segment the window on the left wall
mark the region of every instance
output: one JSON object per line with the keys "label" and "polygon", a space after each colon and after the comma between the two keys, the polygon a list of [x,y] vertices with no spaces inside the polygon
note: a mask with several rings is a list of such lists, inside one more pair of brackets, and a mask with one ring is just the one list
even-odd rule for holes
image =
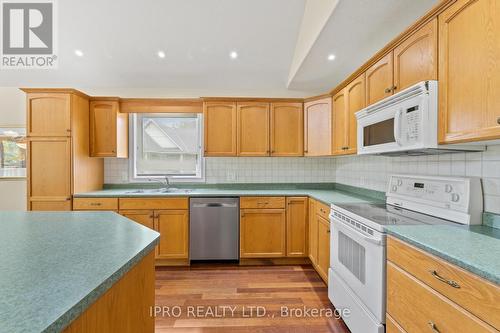
{"label": "window on the left wall", "polygon": [[132,160],[133,178],[138,181],[153,178],[167,176],[176,180],[201,180],[203,176],[202,131],[201,114],[133,114],[133,156]]}
{"label": "window on the left wall", "polygon": [[22,178],[26,177],[26,133],[25,128],[19,127],[0,127],[0,178]]}

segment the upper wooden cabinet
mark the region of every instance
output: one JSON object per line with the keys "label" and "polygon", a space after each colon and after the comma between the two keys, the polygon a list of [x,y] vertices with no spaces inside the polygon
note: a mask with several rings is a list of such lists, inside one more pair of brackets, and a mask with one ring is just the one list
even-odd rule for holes
{"label": "upper wooden cabinet", "polygon": [[393,53],[389,52],[377,62],[370,67],[366,72],[366,104],[369,105],[374,103],[392,94],[394,89],[393,84]]}
{"label": "upper wooden cabinet", "polygon": [[204,117],[204,136],[205,156],[237,156],[237,119],[236,102],[205,102],[203,111]]}
{"label": "upper wooden cabinet", "polygon": [[270,152],[270,144],[269,140],[270,130],[269,122],[270,112],[270,107],[269,103],[253,102],[249,102],[245,103],[237,103],[237,131],[238,135],[237,142],[237,151],[239,156],[269,156]]}
{"label": "upper wooden cabinet", "polygon": [[332,97],[327,97],[321,99],[304,103],[304,156],[326,156],[332,153]]}
{"label": "upper wooden cabinet", "polygon": [[27,95],[27,136],[32,137],[39,136],[50,136],[67,137],[71,136],[71,95],[64,93],[31,93]]}
{"label": "upper wooden cabinet", "polygon": [[94,100],[90,102],[90,153],[92,157],[111,157],[128,158],[128,114],[119,112],[119,101],[99,100]]}
{"label": "upper wooden cabinet", "polygon": [[287,236],[286,234],[287,252],[287,257],[306,257],[308,254],[308,213],[308,198],[304,197],[287,197],[286,226]]}
{"label": "upper wooden cabinet", "polygon": [[453,143],[496,139],[500,139],[500,7],[497,0],[458,0],[439,15],[439,108],[440,112],[439,125],[439,143]]}
{"label": "upper wooden cabinet", "polygon": [[357,120],[354,114],[365,106],[365,75],[363,74],[354,80],[345,88],[333,97],[334,130],[333,135],[333,154],[336,155],[355,154],[357,151]]}
{"label": "upper wooden cabinet", "polygon": [[437,80],[437,56],[438,40],[437,36],[438,24],[437,19],[433,19],[411,35],[398,46],[394,50],[394,92],[400,91],[419,82],[426,80]]}
{"label": "upper wooden cabinet", "polygon": [[271,156],[303,156],[303,145],[304,137],[303,133],[304,129],[303,120],[303,107],[302,103],[271,103],[270,130],[271,128],[270,134]]}

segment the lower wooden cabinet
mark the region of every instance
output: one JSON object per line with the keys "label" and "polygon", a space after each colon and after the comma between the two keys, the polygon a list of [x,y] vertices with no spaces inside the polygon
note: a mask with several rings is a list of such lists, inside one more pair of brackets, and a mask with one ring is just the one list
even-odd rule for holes
{"label": "lower wooden cabinet", "polygon": [[388,332],[497,332],[500,327],[500,313],[498,305],[500,300],[500,287],[453,265],[393,238],[388,236],[387,247],[387,312]]}
{"label": "lower wooden cabinet", "polygon": [[306,197],[287,197],[286,200],[287,204],[286,219],[286,231],[287,257],[307,257],[308,253],[308,226],[307,222],[308,200]]}
{"label": "lower wooden cabinet", "polygon": [[119,212],[121,215],[130,219],[151,229],[155,229],[154,222],[155,216],[155,212],[152,210],[123,210]]}
{"label": "lower wooden cabinet", "polygon": [[160,241],[157,250],[157,259],[189,259],[189,229],[188,210],[162,210],[155,212],[155,230],[160,233]]}
{"label": "lower wooden cabinet", "polygon": [[240,258],[274,258],[286,256],[286,213],[285,209],[240,209]]}
{"label": "lower wooden cabinet", "polygon": [[315,205],[316,201],[312,199],[309,199],[309,209],[308,213],[309,223],[309,258],[313,266],[317,262],[318,246],[318,221],[316,218],[316,210]]}
{"label": "lower wooden cabinet", "polygon": [[318,249],[316,269],[319,274],[326,283],[328,283],[328,271],[330,259],[330,225],[329,221],[317,215],[318,235]]}

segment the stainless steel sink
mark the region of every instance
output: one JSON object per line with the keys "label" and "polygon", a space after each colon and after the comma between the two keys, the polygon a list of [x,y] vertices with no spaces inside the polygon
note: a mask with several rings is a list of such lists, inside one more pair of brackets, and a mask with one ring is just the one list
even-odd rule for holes
{"label": "stainless steel sink", "polygon": [[168,188],[160,188],[156,189],[139,189],[127,191],[124,193],[129,194],[152,194],[171,193],[188,193],[192,192],[192,189],[188,189]]}

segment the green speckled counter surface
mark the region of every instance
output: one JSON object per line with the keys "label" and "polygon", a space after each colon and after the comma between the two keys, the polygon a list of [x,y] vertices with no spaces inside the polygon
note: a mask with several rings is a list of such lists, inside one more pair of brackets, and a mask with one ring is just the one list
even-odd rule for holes
{"label": "green speckled counter surface", "polygon": [[304,185],[292,184],[225,184],[223,185],[200,185],[200,187],[181,187],[181,191],[172,193],[129,193],[138,187],[137,186],[126,188],[110,188],[98,191],[75,194],[75,197],[137,197],[177,197],[182,196],[197,197],[238,196],[309,196],[326,204],[339,203],[385,202],[384,193],[375,191],[354,188],[332,184],[306,184]]}
{"label": "green speckled counter surface", "polygon": [[497,284],[500,284],[500,230],[482,225],[474,226],[414,225],[410,226],[406,225],[394,225],[386,227],[389,234],[434,255]]}
{"label": "green speckled counter surface", "polygon": [[0,331],[12,333],[17,332],[59,332],[82,313],[107,290],[147,254],[154,249],[159,237],[158,233],[111,212],[0,212]]}

